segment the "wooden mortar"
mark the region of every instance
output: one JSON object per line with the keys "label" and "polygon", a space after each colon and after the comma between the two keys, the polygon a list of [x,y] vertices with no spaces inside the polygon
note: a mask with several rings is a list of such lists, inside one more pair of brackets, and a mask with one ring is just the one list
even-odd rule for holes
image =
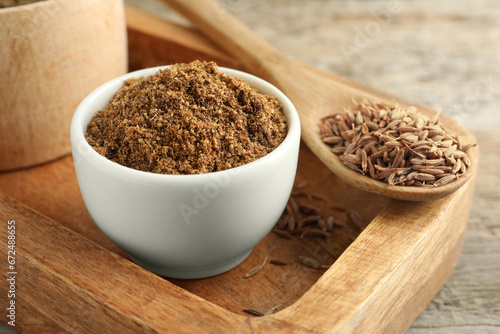
{"label": "wooden mortar", "polygon": [[48,0],[26,5],[0,9],[0,40],[2,44],[0,51],[0,170],[11,170],[43,163],[70,153],[69,129],[73,112],[84,97],[101,84],[126,72],[127,68],[126,30],[123,1],[119,0]]}

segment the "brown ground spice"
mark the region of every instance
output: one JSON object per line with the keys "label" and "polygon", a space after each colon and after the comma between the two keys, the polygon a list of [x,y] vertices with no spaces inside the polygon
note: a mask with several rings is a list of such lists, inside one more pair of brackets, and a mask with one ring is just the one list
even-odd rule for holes
{"label": "brown ground spice", "polygon": [[177,64],[148,77],[128,80],[104,109],[98,112],[87,126],[86,138],[90,145],[102,156],[125,166],[144,171],[165,174],[198,174],[224,170],[246,164],[262,157],[274,150],[285,139],[287,127],[281,104],[275,98],[264,95],[253,89],[242,80],[222,73],[214,62],[202,62],[197,61],[187,64]]}

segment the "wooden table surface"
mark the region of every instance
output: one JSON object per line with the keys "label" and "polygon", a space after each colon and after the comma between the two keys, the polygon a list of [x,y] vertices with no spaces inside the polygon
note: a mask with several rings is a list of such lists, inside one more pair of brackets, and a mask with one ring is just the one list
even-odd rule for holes
{"label": "wooden table surface", "polygon": [[[480,146],[480,168],[462,256],[452,276],[427,308],[407,332],[412,334],[429,333],[500,333],[500,172],[496,165],[500,157],[500,137],[497,130],[500,125],[500,113],[496,111],[500,106],[500,2],[493,0],[443,0],[437,1],[367,0],[220,0],[221,4],[232,12],[263,38],[291,57],[407,98],[422,102],[449,114],[474,133]],[[176,22],[186,23],[159,0],[125,0],[126,4],[152,12]],[[0,333],[12,333],[10,329],[1,324]]]}

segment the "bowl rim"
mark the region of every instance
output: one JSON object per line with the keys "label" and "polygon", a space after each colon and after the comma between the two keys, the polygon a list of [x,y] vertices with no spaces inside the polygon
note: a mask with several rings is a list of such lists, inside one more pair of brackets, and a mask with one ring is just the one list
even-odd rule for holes
{"label": "bowl rim", "polygon": [[[132,78],[137,78],[151,75],[174,65],[162,65],[133,71],[110,80],[98,87],[85,97],[76,109],[71,122],[70,131],[72,153],[76,166],[79,159],[92,159],[94,163],[111,168],[120,173],[127,173],[134,177],[147,178],[152,181],[165,180],[192,179],[193,181],[226,173],[237,174],[259,165],[273,161],[290,149],[300,140],[301,132],[300,120],[295,107],[288,97],[276,87],[270,83],[254,75],[239,70],[218,66],[219,70],[226,74],[243,79],[248,84],[262,93],[277,98],[282,105],[287,124],[287,133],[285,139],[271,152],[258,159],[243,165],[220,171],[197,174],[162,174],[139,170],[119,164],[106,158],[93,149],[84,137],[84,133],[88,124],[84,119],[89,116],[89,121],[101,108],[94,107],[103,94],[115,94],[123,85],[125,80]],[[78,159],[74,159],[77,154]]]}

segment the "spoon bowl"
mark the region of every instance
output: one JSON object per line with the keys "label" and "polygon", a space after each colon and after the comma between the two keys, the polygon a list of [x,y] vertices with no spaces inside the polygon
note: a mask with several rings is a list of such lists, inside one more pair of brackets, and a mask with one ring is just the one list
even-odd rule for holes
{"label": "spoon bowl", "polygon": [[[353,98],[359,101],[365,99],[392,105],[398,104],[403,107],[415,106],[421,114],[431,117],[439,112],[424,105],[401,98],[340,76],[288,58],[256,35],[233,16],[210,0],[163,0],[170,6],[192,22],[212,40],[230,53],[255,74],[269,81],[281,89],[295,105],[301,119],[302,139],[316,156],[331,170],[342,179],[353,186],[363,190],[395,199],[413,201],[423,201],[439,199],[453,193],[470,179],[477,169],[478,151],[477,147],[470,148],[467,153],[471,163],[467,171],[454,181],[439,187],[392,186],[356,172],[346,167],[322,140],[318,126],[321,118],[335,112],[341,112],[344,108],[352,106]],[[464,143],[474,143],[475,139],[470,133],[450,118],[441,114],[440,123],[451,133],[459,135]]]}
{"label": "spoon bowl", "polygon": [[[360,101],[366,99],[392,105],[398,104],[402,107],[415,106],[421,114],[430,118],[436,115],[438,111],[422,104],[388,94],[365,85],[343,78],[330,72],[322,71],[301,63],[287,59],[289,66],[294,66],[294,70],[286,70],[273,72],[276,83],[292,100],[300,115],[302,127],[302,138],[311,150],[326,166],[342,179],[353,186],[366,191],[395,199],[413,201],[424,201],[442,198],[454,192],[471,178],[477,165],[478,153],[477,147],[470,148],[467,152],[471,164],[467,171],[454,181],[440,187],[419,187],[390,185],[361,174],[347,167],[340,161],[339,157],[331,152],[331,148],[324,143],[320,135],[318,124],[322,118],[336,112],[341,112],[344,108],[353,106],[352,99]],[[458,135],[464,143],[476,143],[475,138],[465,129],[448,116],[441,113],[438,118],[448,132]]]}

